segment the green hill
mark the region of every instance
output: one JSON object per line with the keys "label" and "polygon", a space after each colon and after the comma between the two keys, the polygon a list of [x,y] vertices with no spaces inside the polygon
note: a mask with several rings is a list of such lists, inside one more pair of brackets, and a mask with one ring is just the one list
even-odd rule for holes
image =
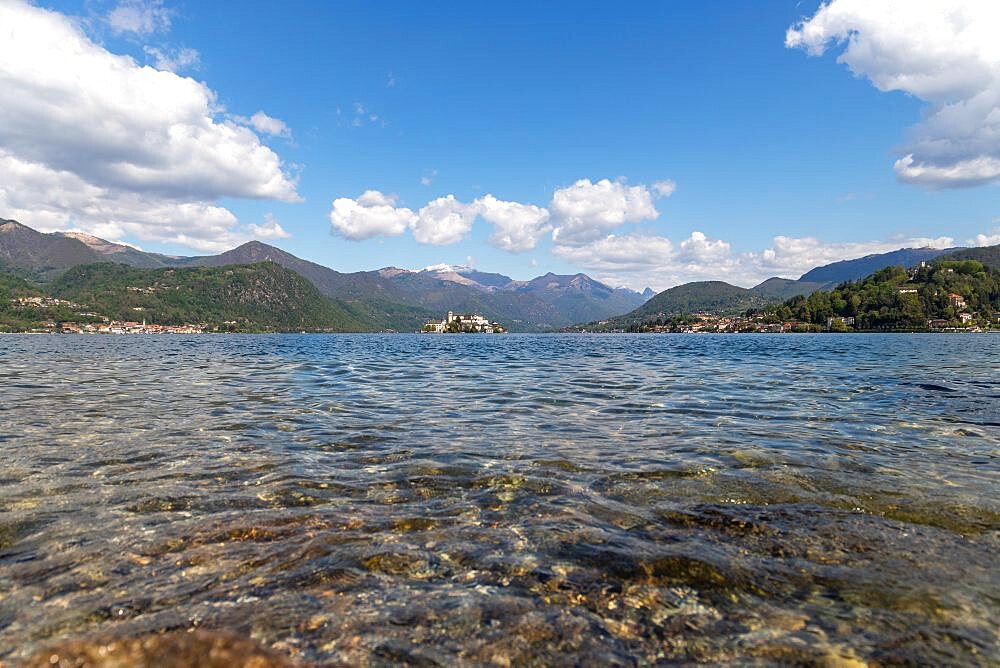
{"label": "green hill", "polygon": [[835,284],[778,278],[774,277],[762,282],[750,290],[768,299],[783,300],[799,295],[807,295],[817,290],[828,289],[835,286]]}
{"label": "green hill", "polygon": [[955,251],[941,257],[942,260],[975,260],[981,262],[984,266],[996,269],[1000,269],[1000,245],[982,247],[966,248]]}
{"label": "green hill", "polygon": [[853,324],[842,328],[860,330],[926,330],[933,319],[942,327],[960,327],[970,325],[985,327],[996,324],[1000,306],[1000,270],[988,268],[976,260],[947,260],[939,259],[930,264],[910,270],[899,267],[887,267],[862,280],[845,283],[832,290],[814,292],[808,297],[797,296],[780,305],[766,307],[763,311],[775,321],[795,321],[825,326],[832,319],[853,319]]}
{"label": "green hill", "polygon": [[46,287],[45,292],[54,297],[79,304],[84,310],[116,320],[141,321],[166,325],[236,322],[235,329],[253,331],[280,331],[319,330],[354,331],[367,329],[347,306],[325,298],[309,281],[273,262],[215,268],[208,267],[145,269],[107,263],[83,265],[68,270]]}
{"label": "green hill", "polygon": [[765,299],[746,288],[737,287],[721,281],[702,281],[689,283],[671,288],[658,294],[638,308],[627,314],[624,318],[639,318],[677,315],[699,311],[726,312],[736,312],[765,303]]}

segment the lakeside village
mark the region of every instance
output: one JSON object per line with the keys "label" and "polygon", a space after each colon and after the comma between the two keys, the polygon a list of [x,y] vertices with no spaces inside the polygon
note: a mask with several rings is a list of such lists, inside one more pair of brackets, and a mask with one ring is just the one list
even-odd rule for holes
{"label": "lakeside village", "polygon": [[487,334],[506,333],[506,328],[496,322],[490,321],[480,314],[459,314],[449,311],[446,318],[442,321],[429,321],[423,327],[420,333],[436,333],[440,334],[455,333],[483,333]]}
{"label": "lakeside village", "polygon": [[[982,273],[983,265],[975,260],[932,266],[925,262],[909,270],[893,267],[882,270],[872,276],[883,278],[882,282],[867,280],[859,284],[843,286],[828,293],[816,293],[809,297],[792,298],[783,304],[749,310],[738,316],[722,316],[706,313],[667,317],[628,324],[628,328],[618,331],[695,333],[702,332],[800,333],[817,332],[890,331],[957,332],[965,333],[1000,332],[1000,311],[981,298],[970,304],[968,298],[955,291],[953,279]],[[924,308],[929,302],[933,308]],[[854,306],[848,307],[848,299]]]}
{"label": "lakeside village", "polygon": [[[20,308],[45,309],[55,309],[59,308],[74,310],[83,321],[72,322],[49,320],[40,321],[39,327],[31,329],[28,333],[109,334],[199,334],[211,331],[211,326],[207,323],[172,325],[147,324],[144,318],[141,322],[127,321],[116,321],[92,312],[78,311],[82,306],[70,301],[49,297],[20,297],[11,299],[13,305]],[[237,325],[234,320],[223,325]],[[140,306],[133,310],[142,310]]]}
{"label": "lakeside village", "polygon": [[[776,321],[767,314],[760,313],[752,315],[730,316],[721,316],[709,313],[697,313],[670,319],[664,322],[641,323],[637,328],[616,330],[620,333],[638,331],[650,333],[814,333],[855,331],[856,318],[848,316],[828,318],[825,326],[799,321]],[[972,315],[967,313],[959,313],[957,320],[935,319],[928,319],[926,331],[946,333],[980,333],[988,331],[1000,331],[996,329],[985,329],[972,323]],[[1000,326],[1000,314],[996,318],[997,325]],[[598,324],[607,325],[610,321],[602,321]]]}

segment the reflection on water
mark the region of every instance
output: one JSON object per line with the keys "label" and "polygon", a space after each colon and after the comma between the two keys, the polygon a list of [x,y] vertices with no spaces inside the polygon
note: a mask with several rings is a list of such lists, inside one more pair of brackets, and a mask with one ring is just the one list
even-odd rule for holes
{"label": "reflection on water", "polygon": [[723,661],[997,663],[1000,530],[1000,336],[514,336],[418,337],[414,336],[0,337],[0,659],[18,659],[59,638],[194,628],[233,629],[304,661],[366,663],[513,663]]}

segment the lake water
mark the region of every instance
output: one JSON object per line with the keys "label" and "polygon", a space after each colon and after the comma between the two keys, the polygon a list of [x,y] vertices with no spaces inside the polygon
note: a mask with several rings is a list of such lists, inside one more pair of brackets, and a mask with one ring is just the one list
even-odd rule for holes
{"label": "lake water", "polygon": [[629,664],[676,661],[994,664],[1000,659],[1000,335],[497,336],[305,335],[168,337],[0,336],[0,659],[16,660],[59,638],[191,628],[234,629],[305,661],[363,663]]}

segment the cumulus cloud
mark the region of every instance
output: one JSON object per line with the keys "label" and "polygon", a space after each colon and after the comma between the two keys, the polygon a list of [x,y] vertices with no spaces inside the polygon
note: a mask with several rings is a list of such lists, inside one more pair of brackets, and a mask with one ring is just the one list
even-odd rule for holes
{"label": "cumulus cloud", "polygon": [[171,24],[173,11],[164,6],[163,0],[122,0],[108,14],[106,20],[116,34],[133,33],[137,35],[146,35],[156,32],[169,30]]}
{"label": "cumulus cloud", "polygon": [[772,239],[772,246],[759,252],[744,253],[742,264],[749,269],[748,276],[753,279],[774,276],[796,278],[813,267],[847,259],[859,258],[871,254],[884,253],[904,248],[946,248],[954,246],[954,239],[950,237],[926,238],[922,237],[896,238],[880,241],[840,242],[825,242],[813,237],[802,237],[777,236]]}
{"label": "cumulus cloud", "polygon": [[699,230],[676,245],[665,237],[639,234],[613,235],[582,245],[553,247],[553,254],[591,272],[600,280],[613,285],[624,285],[639,290],[647,286],[660,290],[691,281],[704,280],[721,280],[748,288],[774,276],[797,278],[813,267],[841,260],[858,258],[873,253],[883,253],[905,247],[927,247],[946,248],[954,245],[953,238],[896,238],[883,241],[851,242],[825,242],[815,238],[774,237],[770,247],[756,252],[733,253],[729,242],[710,238]]}
{"label": "cumulus cloud", "polygon": [[726,241],[709,239],[704,233],[695,230],[689,238],[681,242],[678,258],[686,262],[706,263],[725,261],[730,256],[730,244]]}
{"label": "cumulus cloud", "polygon": [[[335,200],[331,218],[335,233],[354,239],[400,235],[408,226],[416,241],[423,244],[444,245],[458,242],[469,234],[478,217],[493,227],[488,242],[499,249],[515,253],[533,250],[550,231],[557,246],[581,246],[597,240],[622,224],[656,218],[658,214],[652,203],[654,196],[668,197],[677,186],[671,181],[659,181],[649,188],[643,185],[629,186],[622,181],[601,180],[595,183],[583,178],[568,187],[556,190],[549,208],[521,202],[501,200],[490,193],[467,204],[451,194],[432,200],[415,214],[410,209],[395,209],[395,200],[384,205],[394,211],[391,224],[385,224],[386,211],[374,211],[349,198]],[[421,184],[430,185],[437,171],[426,172]],[[386,197],[375,191],[368,191],[379,196]]]}
{"label": "cumulus cloud", "polygon": [[353,240],[361,240],[381,236],[397,236],[409,229],[417,243],[432,245],[449,245],[462,240],[470,233],[477,218],[481,218],[493,227],[493,232],[488,240],[491,245],[510,252],[522,252],[534,249],[540,240],[551,231],[549,210],[535,205],[502,200],[488,194],[469,203],[460,201],[452,193],[432,200],[415,213],[410,209],[397,206],[397,197],[370,189],[357,199],[341,198],[334,200],[330,218],[334,233]]}
{"label": "cumulus cloud", "polygon": [[270,116],[262,111],[258,111],[249,118],[241,117],[234,117],[235,121],[253,128],[259,133],[288,139],[291,138],[291,130],[284,121]]}
{"label": "cumulus cloud", "polygon": [[[996,227],[992,233],[981,233],[967,240],[967,244],[971,246],[985,246],[1000,245],[1000,227]],[[998,222],[996,219],[994,222]]]}
{"label": "cumulus cloud", "polygon": [[329,217],[333,232],[348,239],[358,241],[379,236],[399,236],[412,224],[416,222],[417,217],[411,209],[396,206],[397,196],[384,194],[376,190],[367,190],[357,200],[349,198],[339,198],[334,200]]}
{"label": "cumulus cloud", "polygon": [[127,56],[114,55],[90,40],[65,16],[14,0],[0,3],[0,126],[0,202],[27,224],[44,229],[77,229],[102,236],[98,231],[109,226],[124,232],[106,236],[119,239],[125,232],[141,239],[183,244],[202,250],[213,250],[239,236],[250,238],[230,211],[214,203],[222,197],[299,200],[294,179],[285,173],[281,160],[251,129],[219,119],[215,94],[205,84],[138,64]]}
{"label": "cumulus cloud", "polygon": [[787,30],[785,46],[805,49],[810,55],[821,55],[832,45],[845,45],[837,61],[846,64],[856,76],[865,76],[881,91],[903,91],[929,103],[925,119],[911,130],[910,137],[893,169],[900,180],[932,188],[972,186],[1000,181],[1000,38],[1000,4],[994,0],[951,0],[947,2],[914,2],[910,0],[831,0],[810,17]]}
{"label": "cumulus cloud", "polygon": [[197,69],[200,62],[200,55],[197,50],[190,48],[183,48],[173,49],[148,46],[143,47],[144,52],[154,60],[155,67],[160,70],[176,73],[184,70]]}
{"label": "cumulus cloud", "polygon": [[549,221],[550,214],[546,209],[530,204],[499,200],[490,193],[476,200],[475,204],[479,215],[493,227],[493,232],[488,241],[495,247],[512,252],[522,252],[534,249],[541,238],[552,230]]}
{"label": "cumulus cloud", "polygon": [[622,182],[605,179],[593,183],[588,179],[580,179],[570,186],[556,190],[549,207],[554,221],[553,239],[560,245],[581,245],[598,239],[625,223],[656,219],[659,215],[653,204],[653,196],[644,185],[630,186]]}
{"label": "cumulus cloud", "polygon": [[276,239],[289,238],[291,235],[281,226],[272,213],[266,213],[264,216],[264,225],[259,226],[255,224],[248,225],[248,228],[253,237],[260,239]]}
{"label": "cumulus cloud", "polygon": [[621,275],[644,271],[670,262],[674,254],[674,246],[669,239],[657,236],[633,234],[620,236],[610,235],[583,245],[554,247],[553,254],[578,266],[597,271],[604,275]]}
{"label": "cumulus cloud", "polygon": [[418,218],[411,225],[414,238],[420,243],[434,245],[447,245],[459,241],[469,233],[476,218],[478,207],[474,204],[461,203],[453,195],[449,195],[435,199],[419,210]]}

